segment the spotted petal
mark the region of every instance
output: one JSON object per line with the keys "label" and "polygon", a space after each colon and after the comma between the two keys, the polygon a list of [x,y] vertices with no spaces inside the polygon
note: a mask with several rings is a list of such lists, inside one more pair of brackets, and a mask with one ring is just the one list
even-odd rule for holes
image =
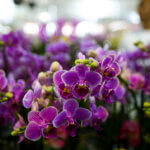
{"label": "spotted petal", "polygon": [[40,115],[40,112],[36,111],[30,111],[28,114],[28,121],[31,122],[31,121],[37,123],[37,124],[41,124],[42,123],[42,119]]}
{"label": "spotted petal", "polygon": [[118,87],[119,81],[117,78],[113,78],[113,79],[107,81],[104,86],[110,89],[114,89]]}
{"label": "spotted petal", "polygon": [[51,123],[57,115],[57,109],[55,107],[51,106],[51,107],[46,108],[42,110],[40,114],[43,119],[44,120],[49,123]]}
{"label": "spotted petal", "polygon": [[58,72],[54,73],[54,78],[53,76],[54,84],[58,87],[62,82],[62,77],[61,79],[62,74],[66,71],[62,70],[60,71],[56,71]]}
{"label": "spotted petal", "polygon": [[114,71],[116,76],[120,73],[121,69],[120,71],[120,67],[117,62],[113,62],[115,63],[112,63],[111,67],[112,67]]}
{"label": "spotted petal", "polygon": [[89,69],[86,65],[80,64],[82,65],[77,65],[75,68],[75,69],[78,73],[80,79],[84,79],[85,77],[85,73],[90,70]]}
{"label": "spotted petal", "polygon": [[77,72],[75,71],[67,71],[69,72],[65,72],[62,76],[62,78],[65,83],[65,84],[70,85],[72,85],[79,81],[79,77]]}
{"label": "spotted petal", "polygon": [[36,82],[35,86],[34,87],[34,97],[39,98],[40,98],[40,97],[42,93],[42,88],[39,82]]}
{"label": "spotted petal", "polygon": [[37,124],[34,122],[30,122],[27,126],[27,127],[25,131],[25,137],[30,140],[35,141],[39,139],[40,139],[41,135],[41,127]]}
{"label": "spotted petal", "polygon": [[91,112],[87,109],[83,108],[78,108],[80,109],[77,109],[75,114],[74,117],[74,118],[78,120],[83,121],[89,120],[91,116]]}
{"label": "spotted petal", "polygon": [[107,57],[103,60],[102,65],[102,69],[106,68],[112,61],[112,58],[111,57]]}
{"label": "spotted petal", "polygon": [[93,86],[94,86],[98,85],[101,81],[101,75],[96,72],[92,71],[90,71],[86,73],[85,79],[88,85]]}
{"label": "spotted petal", "polygon": [[34,95],[32,90],[28,90],[28,91],[25,95],[23,99],[23,104],[25,108],[30,108],[33,100],[34,99]]}
{"label": "spotted petal", "polygon": [[64,105],[64,110],[68,111],[67,112],[67,115],[72,116],[73,116],[75,112],[78,108],[79,106],[78,102],[74,99],[70,99],[69,101],[68,99]]}
{"label": "spotted petal", "polygon": [[91,96],[94,96],[99,95],[100,91],[101,85],[98,85],[92,89]]}
{"label": "spotted petal", "polygon": [[68,120],[67,113],[66,111],[62,111],[59,115],[57,115],[53,122],[54,127],[56,127],[57,128],[66,124]]}

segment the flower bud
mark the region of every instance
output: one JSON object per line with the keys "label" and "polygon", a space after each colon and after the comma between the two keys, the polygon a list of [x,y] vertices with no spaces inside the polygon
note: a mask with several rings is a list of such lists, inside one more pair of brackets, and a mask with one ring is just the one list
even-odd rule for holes
{"label": "flower bud", "polygon": [[62,70],[62,66],[58,63],[60,62],[55,61],[51,64],[50,71],[52,72],[56,72],[57,71]]}
{"label": "flower bud", "polygon": [[99,64],[97,61],[93,61],[95,62],[92,62],[90,66],[92,67],[90,68],[96,68],[100,65]]}
{"label": "flower bud", "polygon": [[12,98],[13,97],[13,93],[9,92],[8,92],[4,95],[8,98]]}
{"label": "flower bud", "polygon": [[38,75],[38,81],[39,81],[41,85],[45,84],[45,83],[47,79],[47,77],[45,73],[44,72],[40,72]]}
{"label": "flower bud", "polygon": [[0,41],[0,47],[4,46],[4,42],[2,41]]}
{"label": "flower bud", "polygon": [[90,60],[89,62],[89,59],[84,59],[83,62],[83,64],[89,64]]}
{"label": "flower bud", "polygon": [[88,56],[91,57],[96,57],[97,55],[96,51],[92,50],[91,49],[88,53]]}
{"label": "flower bud", "polygon": [[83,60],[81,59],[76,59],[75,62],[76,66],[78,64],[82,64],[83,62]]}

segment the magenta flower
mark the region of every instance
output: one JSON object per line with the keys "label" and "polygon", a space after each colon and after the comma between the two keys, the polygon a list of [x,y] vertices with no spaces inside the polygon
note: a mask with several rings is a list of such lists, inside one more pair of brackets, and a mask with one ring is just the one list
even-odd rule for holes
{"label": "magenta flower", "polygon": [[57,61],[64,66],[65,64],[67,67],[69,60],[70,62],[70,58],[69,51],[70,51],[69,47],[67,43],[63,41],[56,41],[58,42],[54,42],[50,44],[49,43],[46,47],[46,51],[48,55],[49,53],[51,57],[50,57],[52,61]]}
{"label": "magenta flower", "polygon": [[124,98],[126,90],[121,84],[120,84],[115,91],[115,96],[117,100],[118,101],[123,103],[125,100],[125,96]]}
{"label": "magenta flower", "polygon": [[66,85],[70,90],[74,97],[77,98],[82,99],[89,95],[89,94],[96,86],[100,84],[101,80],[101,75],[94,71],[90,71],[90,68],[85,65],[76,65],[72,70],[62,73],[61,77],[61,81],[63,81],[64,85]]}
{"label": "magenta flower", "polygon": [[57,41],[59,42],[54,42],[48,45],[47,46],[47,50],[46,48],[47,52],[48,52],[54,55],[60,53],[68,53],[69,52],[69,48],[66,42],[62,41]]}
{"label": "magenta flower", "polygon": [[23,106],[26,108],[30,108],[32,106],[32,102],[33,103],[35,98],[40,98],[40,97],[42,93],[41,94],[42,89],[41,84],[40,86],[39,82],[36,82],[36,85],[35,83],[33,87],[34,89],[34,93],[30,88],[30,91],[29,89],[25,95],[24,94],[23,101]]}
{"label": "magenta flower", "polygon": [[131,120],[126,120],[123,124],[121,128],[120,138],[121,140],[125,140],[126,139],[129,143],[131,145],[134,147],[138,147],[141,142],[140,140],[140,136],[141,132],[139,123],[135,121]]}
{"label": "magenta flower", "polygon": [[120,73],[120,68],[118,64],[115,60],[114,56],[112,55],[108,57],[107,57],[102,61],[101,65],[101,69],[102,73],[105,77],[112,78],[116,76]]}
{"label": "magenta flower", "polygon": [[95,100],[96,99],[92,100],[94,99],[90,99],[90,103],[91,103],[90,107],[92,114],[91,120],[87,121],[89,122],[90,121],[91,122],[91,126],[97,130],[98,130],[102,129],[100,127],[101,123],[105,121],[108,117],[109,114],[105,107],[102,106],[96,107]]}
{"label": "magenta flower", "polygon": [[101,106],[97,107],[97,108],[95,112],[93,112],[92,117],[92,127],[96,129],[96,130],[100,130],[100,124],[105,121],[108,117],[108,115],[109,115],[107,110],[102,106]]}
{"label": "magenta flower", "polygon": [[23,106],[26,108],[30,108],[34,99],[34,94],[32,90],[28,90],[28,92],[24,95],[23,100]]}
{"label": "magenta flower", "polygon": [[54,127],[58,128],[58,127],[62,126],[66,126],[66,127],[70,125],[75,125],[77,120],[82,121],[80,122],[84,121],[89,120],[91,116],[91,112],[87,109],[83,108],[80,108],[78,102],[74,99],[70,99],[66,101],[63,108],[63,111],[59,114],[57,116],[54,120],[53,123]]}
{"label": "magenta flower", "polygon": [[70,90],[70,87],[64,84],[61,77],[62,75],[65,71],[63,70],[61,71],[57,71],[54,75],[54,83],[56,88],[55,92],[56,90],[56,93],[60,93],[59,94],[62,98],[67,99],[74,97],[73,96]]}
{"label": "magenta flower", "polygon": [[145,83],[145,79],[143,75],[139,73],[134,73],[136,74],[132,74],[129,80],[130,84],[129,85],[130,88],[134,90],[138,90],[143,88]]}
{"label": "magenta flower", "polygon": [[119,84],[119,80],[117,78],[113,78],[109,80],[104,80],[102,83],[102,85],[99,85],[94,88],[92,92],[91,96],[95,96],[96,98],[100,100],[104,100],[110,103],[111,103],[115,100],[113,100],[113,96],[115,96],[117,88],[118,88]]}
{"label": "magenta flower", "polygon": [[41,112],[37,111],[33,111],[29,112],[28,117],[29,124],[27,126],[25,133],[25,137],[29,139],[30,140],[34,141],[38,140],[42,135],[45,138],[52,138],[57,137],[57,129],[53,127],[53,124],[52,123],[54,119],[57,115],[57,109],[54,107],[51,106],[47,108],[44,108]]}

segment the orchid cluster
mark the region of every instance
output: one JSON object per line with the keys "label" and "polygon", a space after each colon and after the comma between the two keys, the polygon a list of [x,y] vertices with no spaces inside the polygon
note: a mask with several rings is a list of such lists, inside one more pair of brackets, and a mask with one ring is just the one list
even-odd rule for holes
{"label": "orchid cluster", "polygon": [[[7,74],[8,73],[12,73],[14,75],[15,79],[20,79],[28,80],[29,84],[30,84],[35,80],[36,76],[39,71],[44,69],[44,66],[43,57],[35,54],[31,52],[32,44],[29,38],[27,38],[21,31],[17,31],[15,32],[11,32],[7,34],[3,34],[1,37],[1,44],[2,46],[0,48],[1,49],[0,54],[1,59],[0,68],[5,70]],[[26,67],[27,66],[29,67]]]}
{"label": "orchid cluster", "polygon": [[134,90],[143,90],[146,95],[149,95],[150,93],[150,81],[149,83],[150,75],[150,71],[149,67],[150,63],[150,50],[149,46],[150,45],[146,46],[141,42],[136,42],[138,43],[134,43],[137,45],[137,49],[135,51],[131,52],[127,52],[128,67],[130,74],[132,74],[129,78],[130,84],[130,88],[132,88]]}
{"label": "orchid cluster", "polygon": [[[48,69],[53,61],[57,61],[66,69],[70,68],[77,55],[80,49],[82,53],[84,48],[89,49],[90,47],[90,41],[93,41],[97,47],[100,45],[95,43],[101,42],[102,44],[105,39],[105,36],[102,38],[93,37],[91,36],[80,41],[78,37],[73,34],[69,36],[65,35],[63,35],[63,28],[67,23],[67,21],[59,19],[56,23],[57,28],[54,34],[49,35],[47,32],[47,25],[46,24],[41,26],[38,39],[39,39],[38,48],[35,44],[31,38],[23,33],[22,31],[10,31],[12,32],[6,34],[2,34],[0,37],[0,69],[1,69],[5,70],[6,74],[11,73],[14,75],[15,79],[22,79],[26,81],[27,81],[28,87],[29,87],[36,78],[39,72],[48,70]],[[78,23],[77,21],[73,22],[70,22],[71,26],[75,28]],[[81,41],[87,41],[85,44],[81,44],[84,43]],[[86,39],[89,39],[88,42]]]}
{"label": "orchid cluster", "polygon": [[31,110],[28,114],[28,124],[25,131],[25,137],[31,140],[38,140],[41,136],[45,138],[50,138],[57,137],[57,130],[63,126],[66,130],[69,135],[75,136],[78,128],[87,126],[89,125],[93,127],[98,130],[101,130],[100,126],[107,118],[109,113],[105,107],[97,104],[97,102],[103,101],[107,104],[108,103],[113,103],[117,99],[117,95],[116,91],[119,91],[123,95],[123,91],[117,77],[120,73],[120,67],[118,61],[118,56],[114,55],[116,54],[112,52],[105,55],[99,60],[100,56],[97,56],[97,58],[87,58],[81,53],[79,53],[79,58],[75,62],[75,66],[68,70],[64,70],[61,65],[57,62],[52,63],[49,71],[39,73],[38,77],[33,83],[32,88],[27,91],[23,99],[23,103],[24,107],[28,109],[31,108]]}
{"label": "orchid cluster", "polygon": [[1,124],[7,125],[9,123],[14,124],[16,120],[15,113],[16,112],[18,111],[22,104],[22,99],[24,95],[25,83],[24,81],[20,79],[21,80],[15,80],[12,74],[9,74],[8,78],[6,78],[5,72],[2,70],[0,70],[0,124],[3,125]]}
{"label": "orchid cluster", "polygon": [[69,52],[70,54],[70,49],[68,43],[64,41],[60,40],[59,41],[48,44],[47,43],[46,49],[47,55],[50,55],[50,58],[51,62],[56,61],[57,61],[65,67],[65,68],[69,66],[68,64],[70,61],[70,56]]}
{"label": "orchid cluster", "polygon": [[[42,52],[37,51],[35,47],[34,49],[34,44],[29,37],[26,37],[23,32],[19,31],[14,31],[7,34],[3,34],[0,39],[0,68],[4,70],[5,70],[6,74],[11,73],[14,75],[15,79],[23,79],[28,82],[28,86],[30,86],[37,76],[40,71],[46,71],[50,66],[50,65],[53,61],[57,61],[62,64],[65,68],[68,67],[68,63],[71,61],[70,58],[70,51],[69,44],[63,40],[59,39],[55,42],[45,45],[45,48],[41,50]],[[39,55],[39,53],[41,54],[43,55]]]}
{"label": "orchid cluster", "polygon": [[[97,135],[100,144],[108,149],[119,146],[127,147],[136,147],[141,146],[143,141],[149,140],[147,132],[148,127],[144,129],[146,123],[150,115],[149,92],[150,94],[150,73],[149,75],[150,55],[149,46],[144,46],[141,42],[135,43],[138,47],[136,51],[130,52],[120,52],[112,50],[103,40],[101,45],[101,37],[88,36],[82,39],[75,37],[72,30],[71,36],[63,35],[63,27],[67,23],[60,19],[57,23],[57,29],[53,35],[47,35],[47,25],[41,26],[39,36],[41,40],[38,48],[20,31],[7,33],[1,36],[0,40],[0,125],[5,126],[11,126],[12,129],[11,136],[20,136],[19,143],[33,143],[30,141],[37,141],[41,139],[43,144],[50,145],[55,148],[60,148],[64,147],[67,140],[74,139],[80,135],[80,140],[86,142],[82,139],[86,139],[91,131]],[[89,131],[89,133],[80,134],[81,130]],[[76,26],[78,22],[74,22],[71,26]],[[104,146],[107,139],[108,145]],[[90,140],[93,134],[90,134]]]}

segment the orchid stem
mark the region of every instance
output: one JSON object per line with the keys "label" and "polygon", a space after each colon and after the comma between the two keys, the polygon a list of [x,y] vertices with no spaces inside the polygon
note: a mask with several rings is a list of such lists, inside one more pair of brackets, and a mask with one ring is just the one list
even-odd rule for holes
{"label": "orchid stem", "polygon": [[144,149],[143,148],[143,141],[144,143],[143,138],[143,125],[144,117],[143,119],[144,113],[143,109],[144,103],[144,92],[142,89],[141,94],[141,105],[139,113],[139,120],[141,128],[140,140],[141,142],[140,146],[140,150]]}

